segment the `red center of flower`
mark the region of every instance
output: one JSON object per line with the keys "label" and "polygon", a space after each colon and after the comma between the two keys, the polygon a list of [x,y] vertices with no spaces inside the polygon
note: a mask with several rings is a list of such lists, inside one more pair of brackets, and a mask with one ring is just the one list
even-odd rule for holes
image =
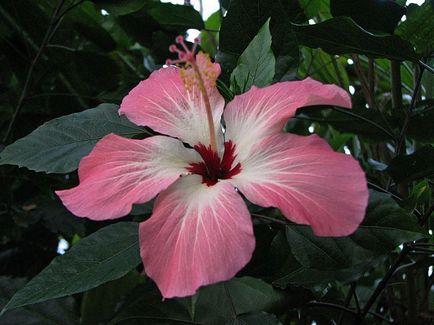
{"label": "red center of flower", "polygon": [[191,163],[187,170],[194,174],[202,175],[202,183],[206,184],[209,186],[215,185],[219,179],[229,179],[241,172],[241,164],[239,163],[233,167],[232,166],[236,156],[234,155],[235,151],[235,145],[230,141],[224,142],[224,148],[225,148],[223,157],[221,160],[216,152],[212,150],[210,146],[208,147],[202,144],[195,145],[194,148],[201,156],[204,162],[196,163]]}

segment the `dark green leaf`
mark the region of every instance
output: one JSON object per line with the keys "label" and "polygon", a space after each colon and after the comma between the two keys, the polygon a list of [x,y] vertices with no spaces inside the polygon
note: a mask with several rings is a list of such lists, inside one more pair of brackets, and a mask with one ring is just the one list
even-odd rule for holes
{"label": "dark green leaf", "polygon": [[81,158],[88,154],[92,149],[98,140],[108,134],[113,133],[126,137],[132,137],[143,134],[145,130],[130,122],[124,117],[120,117],[118,113],[118,107],[113,104],[101,104],[98,107],[55,119],[48,122],[38,128],[27,136],[6,147],[0,154],[0,164],[9,164],[16,165],[36,171],[41,171],[49,173],[65,173],[70,172],[76,169]]}
{"label": "dark green leaf", "polygon": [[349,18],[345,17],[338,17],[313,25],[297,25],[293,24],[293,28],[297,36],[298,41],[302,44],[312,48],[321,48],[325,51],[331,54],[345,54],[356,53],[374,57],[387,58],[395,60],[417,60],[418,58],[411,45],[411,44],[394,35],[384,36],[378,36],[368,32],[362,28]]}
{"label": "dark green leaf", "polygon": [[[79,318],[74,311],[74,299],[71,297],[67,297],[43,303],[36,304],[26,308],[20,308],[8,312],[0,317],[0,323],[3,325],[35,325],[39,324],[50,325],[56,325],[60,324],[65,325],[73,325],[78,324]],[[14,293],[25,285],[26,280],[21,278],[13,278],[2,276],[0,279],[0,309],[2,309],[10,299]]]}
{"label": "dark green leaf", "polygon": [[107,10],[110,14],[117,15],[124,15],[135,12],[141,9],[147,3],[142,0],[93,0],[94,3],[101,9]]}
{"label": "dark green leaf", "polygon": [[139,285],[131,294],[120,308],[116,315],[108,324],[112,325],[117,324],[124,324],[126,325],[135,324],[146,325],[159,325],[174,324],[178,325],[193,324],[200,324],[202,323],[192,321],[192,318],[183,304],[179,300],[173,299],[162,300],[161,294],[152,282],[150,281],[142,285]]}
{"label": "dark green leaf", "polygon": [[263,87],[272,83],[275,71],[275,59],[271,47],[271,35],[269,29],[269,20],[268,20],[253,39],[245,50],[241,55],[238,61],[238,65],[231,74],[231,89],[237,93],[243,93],[250,89],[254,85],[258,87]]}
{"label": "dark green leaf", "polygon": [[428,145],[409,155],[405,156],[401,156],[394,159],[392,161],[387,169],[388,173],[398,182],[405,181],[409,181],[429,176],[434,175],[434,146]]}
{"label": "dark green leaf", "polygon": [[242,278],[235,278],[227,282],[205,287],[201,289],[195,298],[196,302],[195,307],[194,319],[204,324],[217,325],[223,324],[230,319],[242,314],[258,311],[269,311],[280,307],[285,300],[285,295],[277,290],[267,283],[261,280],[250,277],[244,277]]}
{"label": "dark green leaf", "polygon": [[370,191],[369,203],[365,219],[357,231],[350,236],[351,240],[356,244],[366,249],[370,250],[373,256],[380,254],[386,254],[402,243],[419,239],[425,237],[425,230],[418,225],[417,220],[413,215],[408,213],[403,209],[387,194],[374,191]]}
{"label": "dark green leaf", "polygon": [[308,19],[309,18],[317,17],[321,19],[326,19],[331,18],[330,7],[330,0],[299,0],[300,4],[304,11]]}
{"label": "dark green leaf", "polygon": [[376,257],[386,254],[401,243],[418,239],[424,237],[424,230],[419,227],[415,218],[401,208],[387,195],[382,193],[371,191],[369,204],[364,222],[353,234],[347,237],[316,237],[308,226],[296,225],[286,226],[287,238],[292,252],[302,266],[319,270],[335,270],[361,266]]}
{"label": "dark green leaf", "polygon": [[203,21],[199,13],[192,6],[184,5],[176,5],[168,3],[150,2],[147,8],[149,15],[153,17],[159,24],[170,30],[180,31],[192,28],[201,30],[204,26]]}
{"label": "dark green leaf", "polygon": [[142,276],[135,270],[119,279],[105,283],[98,287],[87,291],[83,296],[81,303],[81,323],[90,325],[106,323],[111,319],[115,312],[123,297],[127,295],[131,291],[140,283],[144,281],[147,277]]}
{"label": "dark green leaf", "polygon": [[2,312],[15,308],[69,295],[88,290],[106,282],[120,278],[136,267],[141,262],[138,245],[138,224],[131,222],[121,222],[106,227],[81,240],[76,244],[65,254],[57,257],[42,271],[13,296]]}
{"label": "dark green leaf", "polygon": [[263,312],[255,312],[257,313],[253,313],[242,315],[240,316],[235,319],[228,322],[227,325],[282,325],[282,324],[275,315],[270,314]]}
{"label": "dark green leaf", "polygon": [[299,110],[297,113],[297,118],[331,126],[340,132],[351,133],[374,140],[386,140],[395,139],[393,132],[386,124],[382,116],[377,110],[356,107],[350,110],[339,108],[333,108],[332,112],[323,112],[317,109],[308,108]]}
{"label": "dark green leaf", "polygon": [[297,17],[301,13],[301,9],[291,1],[267,0],[254,1],[246,0],[235,0],[230,2],[227,15],[223,18],[220,34],[220,50],[223,54],[218,54],[218,60],[223,66],[223,71],[231,71],[236,63],[238,58],[268,19],[270,19],[270,30],[272,38],[272,50],[276,57],[276,78],[279,80],[294,75],[298,64],[298,45],[294,35],[291,29],[290,19],[294,19],[298,21]]}
{"label": "dark green leaf", "polygon": [[[102,26],[104,19],[99,10],[90,2],[85,2],[77,8],[66,15],[62,27],[70,29],[68,32],[72,32],[76,31],[78,34],[83,36],[95,44],[103,50],[108,52],[113,50],[116,48],[116,44],[110,33]],[[64,41],[63,39],[58,41]]]}
{"label": "dark green leaf", "polygon": [[350,84],[348,74],[346,70],[347,59],[344,57],[337,58],[332,55],[328,54],[320,49],[313,49],[302,47],[301,52],[303,56],[303,60],[300,61],[300,65],[298,73],[304,76],[309,76],[317,80],[320,80],[325,83],[333,83],[338,85],[347,90]]}
{"label": "dark green leaf", "polygon": [[[426,101],[426,105],[422,105],[423,107],[414,110],[414,113],[411,117],[408,126],[407,135],[412,138],[424,142],[434,142],[434,128],[432,127],[434,124],[434,103],[432,99]],[[425,76],[433,78],[431,77],[433,76],[426,72]],[[426,86],[430,86],[428,82]]]}
{"label": "dark green leaf", "polygon": [[415,47],[417,52],[424,56],[428,56],[432,54],[434,50],[434,6],[433,2],[428,0],[421,6],[414,5],[410,7],[406,20],[397,27],[396,34],[412,43]]}
{"label": "dark green leaf", "polygon": [[406,11],[405,7],[398,4],[392,0],[330,0],[330,6],[331,12],[334,17],[341,16],[346,16],[350,17],[359,25],[365,29],[372,31],[375,31],[392,33]]}

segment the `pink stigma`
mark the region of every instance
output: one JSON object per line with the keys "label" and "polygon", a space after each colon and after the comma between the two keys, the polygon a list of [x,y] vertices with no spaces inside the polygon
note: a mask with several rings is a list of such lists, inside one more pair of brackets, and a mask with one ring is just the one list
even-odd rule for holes
{"label": "pink stigma", "polygon": [[177,53],[178,55],[178,59],[176,60],[169,60],[171,59],[166,60],[166,65],[171,65],[183,63],[190,63],[194,61],[195,59],[195,53],[197,49],[198,44],[200,43],[200,39],[195,37],[193,46],[191,50],[189,49],[185,43],[185,38],[181,35],[180,35],[176,37],[175,42],[178,44],[173,44],[169,46],[169,51],[172,53]]}

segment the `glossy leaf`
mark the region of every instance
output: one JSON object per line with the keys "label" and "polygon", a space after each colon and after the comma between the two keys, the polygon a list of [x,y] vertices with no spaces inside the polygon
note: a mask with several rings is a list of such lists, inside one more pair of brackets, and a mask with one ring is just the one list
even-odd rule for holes
{"label": "glossy leaf", "polygon": [[162,301],[161,294],[153,283],[150,281],[135,288],[131,294],[127,298],[123,305],[119,309],[115,316],[107,324],[111,325],[118,324],[132,324],[136,321],[143,325],[168,324],[181,325],[190,324],[201,324],[201,323],[193,321],[191,316],[183,304],[183,303],[176,299],[169,299]]}
{"label": "glossy leaf", "polygon": [[107,323],[115,313],[116,307],[122,302],[124,297],[128,294],[138,285],[144,281],[146,277],[140,275],[137,271],[133,270],[121,278],[116,280],[105,283],[84,293],[81,303],[81,320],[82,324],[94,324]]}
{"label": "glossy leaf", "polygon": [[306,14],[307,17],[310,18],[318,17],[322,19],[326,19],[331,18],[330,7],[330,0],[299,0],[300,4],[302,8]]}
{"label": "glossy leaf", "polygon": [[331,11],[334,17],[341,16],[346,16],[350,17],[359,25],[365,29],[373,31],[392,33],[406,11],[405,7],[398,4],[393,0],[331,0],[330,5]]}
{"label": "glossy leaf", "polygon": [[106,227],[81,240],[76,244],[65,254],[57,257],[41,272],[16,293],[4,308],[2,312],[19,307],[82,292],[95,287],[108,281],[118,279],[133,269],[141,262],[138,245],[138,224],[131,222],[121,222]]}
{"label": "glossy leaf", "polygon": [[434,146],[428,145],[410,155],[397,157],[398,158],[393,159],[388,168],[387,171],[397,182],[405,181],[409,181],[426,177],[434,175]]}
{"label": "glossy leaf", "polygon": [[0,154],[0,165],[9,164],[27,168],[36,171],[42,171],[48,173],[65,173],[70,172],[76,169],[81,158],[89,153],[98,140],[108,134],[113,133],[126,137],[132,137],[144,134],[144,130],[130,122],[124,117],[120,117],[118,113],[118,106],[111,104],[101,104],[98,107],[81,112],[57,118],[46,123],[38,128],[27,136],[6,147]]}
{"label": "glossy leaf", "polygon": [[243,93],[250,89],[254,85],[258,87],[264,87],[272,83],[275,72],[275,59],[271,47],[271,35],[269,29],[269,19],[250,43],[246,49],[241,55],[238,61],[238,65],[231,74],[231,88],[236,93]]}
{"label": "glossy leaf", "polygon": [[422,6],[412,5],[409,9],[406,20],[400,24],[397,29],[396,34],[412,43],[415,47],[417,52],[425,56],[428,56],[434,52],[434,39],[433,35],[434,31],[434,4],[430,1],[427,0]]}
{"label": "glossy leaf", "polygon": [[192,28],[198,29],[200,30],[204,27],[202,19],[200,15],[192,6],[184,5],[176,5],[168,3],[150,2],[147,10],[150,16],[154,18],[160,24],[168,29],[177,31]]}
{"label": "glossy leaf", "polygon": [[202,288],[196,296],[194,319],[204,324],[217,325],[224,324],[225,322],[242,314],[258,311],[269,311],[270,309],[277,308],[283,304],[285,300],[285,295],[277,290],[267,283],[261,280],[250,277],[244,277],[240,278],[235,278],[226,282]]}
{"label": "glossy leaf", "polygon": [[220,52],[217,56],[217,60],[223,64],[223,71],[232,71],[236,64],[238,58],[246,48],[267,20],[270,19],[270,30],[272,38],[272,49],[276,59],[276,76],[277,80],[294,75],[298,62],[299,55],[298,50],[297,41],[291,29],[290,19],[298,21],[302,12],[296,3],[294,6],[292,1],[266,0],[255,1],[245,0],[230,1],[227,14],[223,19],[220,32]]}
{"label": "glossy leaf", "polygon": [[316,237],[308,226],[295,225],[287,226],[286,231],[287,239],[291,249],[292,253],[302,266],[319,270],[333,270],[344,269],[361,265],[374,258],[387,253],[403,242],[419,239],[425,237],[423,229],[419,227],[415,218],[409,215],[392,200],[388,195],[377,192],[371,191],[369,204],[364,222],[355,233],[347,237],[334,238],[330,237]]}
{"label": "glossy leaf", "polygon": [[116,15],[125,15],[140,10],[146,3],[142,0],[119,0],[115,1],[109,0],[92,0],[99,8],[106,10],[111,14]]}
{"label": "glossy leaf", "polygon": [[395,60],[417,60],[418,57],[409,43],[394,35],[380,36],[370,33],[362,28],[349,18],[345,17],[338,17],[313,25],[293,25],[293,29],[297,36],[298,41],[302,44],[312,48],[321,48],[325,51],[331,54],[345,54],[356,53],[379,58],[387,58]]}
{"label": "glossy leaf", "polygon": [[[36,304],[25,308],[19,308],[9,311],[0,317],[0,324],[5,325],[34,325],[38,324],[51,325],[55,325],[59,324],[66,325],[74,325],[79,323],[79,317],[75,312],[74,299],[71,297],[66,297],[43,303]],[[22,278],[13,278],[4,276],[0,276],[0,309],[2,309],[15,292],[24,286],[26,282],[26,280]]]}
{"label": "glossy leaf", "polygon": [[256,313],[253,313],[242,315],[233,320],[230,321],[225,324],[227,325],[282,325],[282,324],[275,315],[266,313],[264,312],[260,312]]}

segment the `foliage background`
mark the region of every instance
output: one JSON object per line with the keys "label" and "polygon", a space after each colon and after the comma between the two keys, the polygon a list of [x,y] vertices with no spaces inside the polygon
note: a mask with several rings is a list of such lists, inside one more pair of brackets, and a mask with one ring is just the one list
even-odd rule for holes
{"label": "foliage background", "polygon": [[[9,304],[0,319],[0,324],[328,324],[378,323],[427,324],[433,321],[433,244],[432,233],[434,154],[434,106],[433,93],[434,1],[406,7],[404,1],[374,0],[355,1],[321,0],[221,0],[221,9],[205,20],[190,5],[179,6],[152,0],[93,1],[65,0],[2,0],[0,4],[0,249],[0,309]],[[311,77],[326,83],[334,83],[352,92],[353,111],[329,107],[302,109],[286,126],[287,131],[306,135],[314,132],[326,139],[335,150],[351,154],[360,162],[367,174],[371,195],[366,221],[357,232],[346,238],[317,238],[308,228],[285,221],[277,210],[249,206],[254,219],[257,245],[253,259],[232,281],[203,288],[195,297],[163,301],[153,283],[144,277],[137,252],[137,222],[149,217],[153,204],[138,206],[120,222],[94,222],[73,217],[53,194],[55,189],[71,187],[77,183],[76,168],[78,162],[103,135],[112,132],[131,137],[145,137],[152,131],[139,128],[117,116],[116,106],[132,87],[162,65],[170,54],[167,49],[176,36],[192,28],[201,31],[202,47],[222,65],[223,73],[217,85],[227,100],[255,85],[265,86],[273,82]],[[74,247],[62,257],[56,257],[59,239]],[[269,20],[269,28],[260,29]]]}

